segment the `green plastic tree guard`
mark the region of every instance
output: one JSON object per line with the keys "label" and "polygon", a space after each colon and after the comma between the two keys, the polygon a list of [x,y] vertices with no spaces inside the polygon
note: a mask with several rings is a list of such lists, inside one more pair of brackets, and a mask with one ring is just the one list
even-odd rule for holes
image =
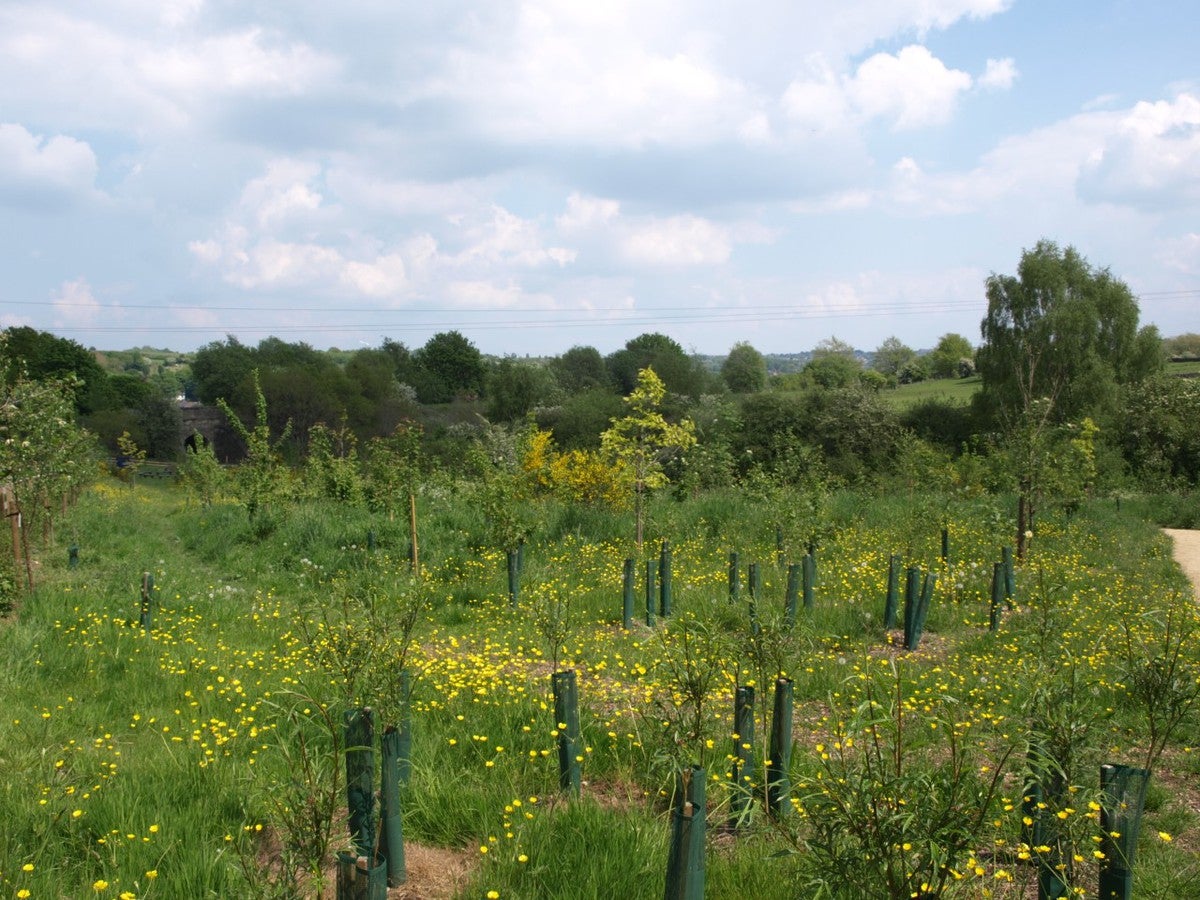
{"label": "green plastic tree guard", "polygon": [[785,816],[790,808],[790,761],[792,745],[793,697],[793,683],[791,679],[780,677],[775,682],[774,704],[766,778],[766,796],[768,810],[773,817],[778,818]]}
{"label": "green plastic tree guard", "polygon": [[891,555],[889,559],[884,615],[884,629],[889,631],[896,628],[899,602],[899,580],[901,561],[899,555]]}
{"label": "green plastic tree guard", "polygon": [[366,544],[368,552],[373,552],[376,548],[376,536],[374,530],[368,530]]}
{"label": "green plastic tree guard", "polygon": [[406,669],[399,673],[399,685],[400,697],[398,734],[397,743],[398,760],[397,764],[398,780],[400,785],[407,787],[411,779],[411,753],[412,731],[411,702],[412,685],[410,672]]}
{"label": "green plastic tree guard", "polygon": [[518,540],[516,552],[517,552],[517,567],[518,575],[523,574],[526,542],[524,536]]}
{"label": "green plastic tree guard", "polygon": [[653,559],[647,559],[645,567],[646,578],[645,589],[646,617],[646,625],[651,628],[655,623],[656,595],[656,579],[657,561]]}
{"label": "green plastic tree guard", "polygon": [[739,554],[735,551],[731,551],[729,555],[728,581],[729,595],[729,601],[736,604],[740,599],[740,594],[741,582],[740,584]]}
{"label": "green plastic tree guard", "polygon": [[672,597],[672,555],[669,541],[664,539],[661,546],[659,569],[659,615],[665,619],[671,615]]}
{"label": "green plastic tree guard", "polygon": [[753,562],[748,565],[748,589],[752,599],[759,599],[762,593],[761,576],[761,571],[758,563]]}
{"label": "green plastic tree guard", "polygon": [[1102,796],[1101,805],[1101,847],[1104,857],[1100,862],[1099,885],[1099,900],[1132,900],[1135,853],[1146,793],[1150,777],[1148,770],[1117,764],[1108,764],[1101,767],[1100,774]]}
{"label": "green plastic tree guard", "polygon": [[552,680],[560,772],[560,789],[577,797],[581,791],[580,732],[576,675],[573,669],[554,673]]}
{"label": "green plastic tree guard", "polygon": [[400,731],[395,726],[387,726],[381,740],[381,753],[382,759],[380,796],[382,828],[382,852],[386,861],[388,886],[397,886],[406,882],[406,868],[400,797],[400,780],[399,765],[401,749]]}
{"label": "green plastic tree guard", "polygon": [[626,631],[631,627],[634,610],[635,582],[635,561],[631,558],[625,558],[623,565],[623,592],[622,619],[623,627]]}
{"label": "green plastic tree guard", "polygon": [[520,569],[518,553],[515,549],[507,552],[507,566],[508,588],[510,603],[510,607],[516,608],[518,602],[519,582]]}
{"label": "green plastic tree guard", "polygon": [[993,568],[989,622],[989,630],[993,632],[998,631],[1000,619],[1000,609],[1004,594],[1004,562],[995,562]]}
{"label": "green plastic tree guard", "polygon": [[749,596],[748,603],[748,612],[752,633],[757,636],[762,630],[758,619],[756,602],[761,590],[759,568],[758,563],[750,563],[748,567]]}
{"label": "green plastic tree guard", "polygon": [[943,526],[941,530],[941,554],[940,554],[942,562],[945,563],[949,561],[950,546],[949,535],[949,531],[948,527]]}
{"label": "green plastic tree guard", "polygon": [[1005,599],[1009,604],[1012,609],[1016,591],[1013,549],[1009,546],[1002,547],[1002,559],[1004,567],[1004,585]]}
{"label": "green plastic tree guard", "polygon": [[79,548],[77,544],[73,543],[68,548],[68,564],[71,569],[77,568],[79,561]]}
{"label": "green plastic tree guard", "polygon": [[911,649],[915,650],[922,637],[937,581],[937,574],[930,572],[925,574],[922,586],[914,623],[913,644]]}
{"label": "green plastic tree guard", "polygon": [[785,621],[786,627],[790,628],[794,626],[796,618],[801,578],[801,565],[793,563],[788,565],[787,570],[786,592],[785,597]]}
{"label": "green plastic tree guard", "polygon": [[735,710],[733,740],[733,758],[731,774],[731,812],[730,827],[737,828],[742,824],[751,805],[754,774],[754,739],[755,725],[754,710],[755,692],[753,686],[738,686],[735,693]]}
{"label": "green plastic tree guard", "polygon": [[154,578],[150,572],[143,572],[141,587],[140,626],[144,629],[148,629],[152,626]]}
{"label": "green plastic tree guard", "polygon": [[1060,768],[1046,755],[1041,739],[1037,736],[1042,730],[1034,727],[1027,756],[1028,764],[1025,798],[1023,804],[1024,814],[1033,820],[1033,825],[1026,827],[1025,835],[1030,838],[1030,846],[1049,846],[1051,851],[1037,854],[1038,884],[1038,900],[1057,900],[1070,896],[1070,890],[1060,866],[1062,855],[1059,843],[1060,822],[1054,810],[1065,801],[1067,790],[1066,780]]}
{"label": "green plastic tree guard", "polygon": [[337,854],[336,900],[386,900],[388,887],[386,862],[381,862],[373,867],[369,867],[366,858],[342,851]]}
{"label": "green plastic tree guard", "polygon": [[697,765],[681,773],[682,784],[676,792],[676,802],[672,817],[672,834],[668,858],[664,900],[703,900],[705,885],[705,847],[706,815],[705,770]]}
{"label": "green plastic tree guard", "polygon": [[346,784],[350,834],[356,856],[365,857],[373,862],[375,842],[374,795],[374,713],[368,706],[357,709],[347,710],[344,714],[344,740],[346,767]]}
{"label": "green plastic tree guard", "polygon": [[803,581],[803,604],[805,609],[811,611],[814,605],[813,591],[816,579],[816,562],[814,554],[810,552],[803,559],[802,567]]}
{"label": "green plastic tree guard", "polygon": [[904,632],[904,645],[906,649],[911,649],[912,636],[919,600],[920,570],[913,565],[907,568],[906,577],[903,618]]}

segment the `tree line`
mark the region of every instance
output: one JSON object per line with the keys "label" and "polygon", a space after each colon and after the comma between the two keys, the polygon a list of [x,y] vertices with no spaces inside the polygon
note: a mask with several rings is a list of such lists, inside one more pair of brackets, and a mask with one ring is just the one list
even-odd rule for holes
{"label": "tree line", "polygon": [[[258,388],[266,401],[267,427],[282,437],[276,450],[285,461],[298,465],[309,456],[311,435],[319,425],[365,443],[392,435],[401,426],[419,424],[426,458],[441,466],[463,465],[474,437],[485,427],[533,424],[550,434],[560,452],[595,450],[647,368],[665,385],[662,412],[668,422],[693,421],[698,443],[676,481],[698,489],[763,472],[789,478],[818,468],[827,477],[854,482],[888,472],[913,448],[953,461],[995,455],[1023,433],[1026,468],[1085,427],[1094,428],[1098,476],[1132,479],[1159,486],[1194,484],[1200,471],[1195,384],[1163,377],[1163,359],[1189,347],[1186,335],[1165,343],[1152,327],[1139,326],[1136,300],[1123,282],[1084,259],[1075,249],[1044,241],[1023,253],[1015,275],[993,275],[985,285],[989,303],[978,350],[963,335],[945,334],[931,352],[921,354],[892,337],[879,344],[867,364],[851,345],[834,338],[820,343],[800,371],[771,376],[764,355],[747,343],[737,343],[715,372],[665,334],[643,333],[610,355],[579,345],[549,359],[487,358],[457,330],[438,334],[417,349],[386,338],[379,347],[334,353],[270,337],[251,347],[232,336],[199,348],[185,377],[150,377],[134,353],[117,374],[102,370],[94,353],[70,341],[27,328],[7,329],[4,378],[74,378],[73,398],[78,420],[114,452],[123,433],[155,459],[180,459],[178,391],[207,404],[224,403],[244,423],[254,422]],[[887,387],[935,378],[959,378],[978,374],[982,385],[971,404],[932,399],[898,411],[884,398]],[[247,454],[245,435],[232,425],[218,441],[221,457],[230,462]]]}

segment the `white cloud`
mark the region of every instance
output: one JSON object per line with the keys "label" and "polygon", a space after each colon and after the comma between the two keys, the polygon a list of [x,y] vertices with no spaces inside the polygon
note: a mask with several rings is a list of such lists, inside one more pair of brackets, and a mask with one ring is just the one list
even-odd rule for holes
{"label": "white cloud", "polygon": [[1185,92],[1168,101],[1140,102],[1120,120],[1119,126],[1087,160],[1079,180],[1079,193],[1085,200],[1127,205],[1140,209],[1160,209],[1200,201],[1200,97]]}
{"label": "white cloud", "polygon": [[468,246],[452,260],[455,266],[479,264],[506,264],[521,268],[531,268],[550,263],[562,266],[574,260],[575,254],[570,248],[545,246],[535,223],[517,216],[499,206],[493,206],[487,219],[468,224],[460,230],[460,237]]}
{"label": "white cloud", "polygon": [[94,325],[106,311],[94,296],[88,281],[82,277],[62,283],[51,299],[56,318],[56,323],[60,326],[68,325],[74,327]]}
{"label": "white cloud", "polygon": [[[425,231],[399,232],[386,241],[347,225],[361,216],[361,210],[347,206],[327,182],[321,164],[282,157],[269,162],[263,175],[248,181],[230,215],[213,236],[191,241],[187,246],[195,261],[218,271],[225,281],[250,291],[303,288],[338,297],[347,292],[367,298],[403,301],[419,286],[439,285],[441,279],[487,282],[513,279],[519,273],[547,266],[561,268],[575,261],[575,249],[547,243],[537,222],[523,218],[496,204],[475,201],[440,218],[443,240]],[[339,178],[336,183],[361,192],[362,180]]]}
{"label": "white cloud", "polygon": [[694,215],[681,215],[638,224],[628,229],[620,243],[621,253],[630,263],[653,266],[683,266],[710,265],[728,262],[732,252],[731,235],[726,227]]}
{"label": "white cloud", "polygon": [[876,118],[890,121],[896,130],[907,130],[946,123],[953,116],[959,96],[972,87],[972,76],[959,70],[948,68],[923,45],[908,45],[895,54],[877,53],[862,62],[852,76],[837,74],[832,64],[822,56],[811,56],[805,63],[805,73],[786,88],[781,99],[781,108],[796,127],[820,133],[838,132]]}
{"label": "white cloud", "polygon": [[[336,59],[300,40],[254,25],[211,34],[190,28],[171,32],[168,40],[153,27],[154,15],[140,9],[104,11],[96,5],[77,15],[36,5],[0,5],[0,107],[19,111],[25,119],[65,123],[65,127],[119,129],[141,137],[194,123],[198,115],[224,109],[240,98],[296,96],[335,79],[340,69]],[[194,11],[186,1],[161,10],[167,24],[185,24]]]}
{"label": "white cloud", "polygon": [[1171,268],[1192,276],[1200,275],[1200,233],[1190,232],[1163,242],[1159,250],[1156,254],[1156,259],[1162,264]]}
{"label": "white cloud", "polygon": [[276,228],[298,219],[302,221],[310,218],[322,205],[322,195],[311,186],[321,173],[321,167],[315,163],[291,159],[277,159],[269,162],[264,176],[250,181],[242,192],[240,205],[245,216],[253,220],[259,229]]}
{"label": "white cloud", "polygon": [[616,200],[574,193],[568,196],[565,211],[554,220],[559,233],[579,247],[578,258],[590,266],[613,265],[624,270],[720,266],[730,262],[736,244],[770,243],[777,237],[776,233],[752,220],[724,222],[693,214],[662,216],[647,214],[625,215]]}
{"label": "white cloud", "polygon": [[377,257],[372,262],[347,261],[342,268],[341,275],[342,282],[358,293],[372,298],[391,297],[400,294],[406,285],[406,267],[402,255],[397,252]]}
{"label": "white cloud", "polygon": [[620,212],[620,203],[615,200],[586,196],[574,191],[567,199],[567,211],[556,218],[556,224],[560,231],[569,232],[609,225],[616,220]]}
{"label": "white cloud", "polygon": [[33,134],[20,124],[0,123],[0,200],[35,206],[47,202],[54,204],[90,195],[93,191],[98,166],[96,156],[89,144],[66,135],[58,135],[48,138]]}
{"label": "white cloud", "polygon": [[239,93],[272,96],[298,95],[313,85],[332,78],[338,71],[337,61],[300,42],[293,42],[271,35],[262,28],[253,27],[165,48],[144,47],[135,62],[138,80],[159,89],[180,100],[190,95],[209,93]]}
{"label": "white cloud", "polygon": [[924,46],[910,44],[895,55],[884,53],[875,54],[860,65],[854,77],[846,86],[847,93],[855,107],[868,117],[886,117],[894,120],[895,128],[903,130],[944,123],[951,118],[959,95],[971,87],[972,79],[967,73],[948,68]]}
{"label": "white cloud", "polygon": [[650,143],[689,144],[725,137],[762,135],[761,109],[755,91],[735,73],[724,71],[708,52],[710,39],[669,3],[633,3],[585,4],[552,0],[529,0],[520,4],[506,34],[487,33],[486,40],[452,51],[449,78],[435,89],[469,107],[473,118],[488,132],[504,140],[586,141],[625,147],[640,147]]}
{"label": "white cloud", "polygon": [[986,62],[985,72],[977,79],[979,87],[991,90],[1008,90],[1019,75],[1015,62],[1012,58],[994,59],[989,58]]}

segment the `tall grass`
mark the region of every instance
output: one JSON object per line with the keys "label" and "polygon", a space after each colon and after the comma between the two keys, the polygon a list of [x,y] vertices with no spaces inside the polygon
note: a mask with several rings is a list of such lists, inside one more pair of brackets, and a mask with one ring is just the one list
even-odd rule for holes
{"label": "tall grass", "polygon": [[[237,506],[188,507],[170,485],[102,486],[85,495],[40,561],[40,586],[0,628],[0,822],[0,893],[39,896],[254,896],[274,876],[292,833],[278,801],[329,775],[325,762],[305,776],[299,749],[329,763],[336,740],[326,725],[350,705],[368,704],[391,716],[400,705],[390,686],[401,648],[393,622],[410,590],[424,603],[406,660],[414,679],[412,781],[403,794],[407,840],[467,852],[473,871],[463,897],[661,897],[669,829],[664,796],[678,764],[703,759],[710,777],[709,896],[793,897],[804,892],[844,895],[815,864],[804,805],[825,754],[893,666],[902,673],[907,756],[914,783],[940,778],[945,721],[974,737],[962,750],[977,768],[1047,714],[1030,701],[1062,689],[1065,670],[1073,671],[1087,704],[1071,710],[1088,728],[1078,759],[1137,762],[1145,747],[1146,718],[1123,681],[1161,637],[1164,616],[1196,620],[1168,546],[1133,502],[1095,501],[1070,518],[1046,515],[1018,574],[1018,593],[997,634],[987,631],[992,566],[1011,530],[1006,503],[931,495],[836,494],[826,503],[813,604],[789,630],[783,618],[787,570],[776,561],[775,511],[730,490],[683,501],[657,496],[650,509],[651,537],[639,561],[635,627],[621,629],[622,559],[633,554],[631,522],[619,513],[549,504],[534,511],[517,606],[510,606],[502,549],[488,546],[488,526],[466,495],[449,489],[421,498],[422,579],[412,583],[407,570],[407,522],[323,503],[281,510],[270,529],[255,529]],[[739,835],[718,837],[729,814],[734,686],[754,682],[760,701],[756,753],[764,764],[771,685],[781,671],[793,679],[795,816],[772,826],[757,805]],[[1200,724],[1189,714],[1163,757],[1163,792],[1146,816],[1138,896],[1182,896],[1196,883],[1194,781]],[[1005,794],[976,836],[951,896],[1019,896],[1033,871],[1020,857],[1020,768],[1006,769]],[[921,650],[907,654],[882,626],[886,564],[893,553],[939,579]],[[580,684],[584,797],[572,803],[560,796],[550,677],[554,661],[577,672]],[[673,548],[674,615],[646,627],[641,571],[666,537]],[[154,576],[157,601],[150,630],[137,626],[142,572]],[[731,603],[726,582],[729,550],[742,556],[743,596]],[[763,585],[751,619],[744,568],[760,564]],[[716,674],[699,700],[685,690],[698,665]],[[1200,671],[1200,647],[1185,646],[1188,671]],[[81,546],[79,568],[68,568],[65,544]],[[941,527],[950,529],[950,559],[940,559]],[[900,842],[923,840],[922,823],[914,821]],[[315,893],[314,882],[296,878],[293,893]]]}

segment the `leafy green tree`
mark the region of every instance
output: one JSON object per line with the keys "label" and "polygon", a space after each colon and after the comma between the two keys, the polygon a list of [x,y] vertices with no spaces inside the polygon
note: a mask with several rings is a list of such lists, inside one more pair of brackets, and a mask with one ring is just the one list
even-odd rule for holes
{"label": "leafy green tree", "polygon": [[663,466],[668,459],[691,448],[695,444],[694,425],[688,418],[676,423],[668,422],[661,411],[667,388],[651,368],[639,372],[637,387],[625,399],[629,414],[613,422],[601,439],[601,449],[626,468],[635,498],[636,546],[641,551],[644,533],[644,494],[669,483]]}
{"label": "leafy green tree", "polygon": [[252,377],[255,399],[255,424],[248,428],[224,399],[218,399],[218,405],[235,431],[246,445],[247,453],[246,461],[238,472],[241,498],[252,521],[264,511],[270,502],[280,494],[282,477],[278,448],[288,437],[292,429],[291,421],[287,422],[277,439],[272,440],[270,421],[266,399],[259,381],[258,372],[254,370]]}
{"label": "leafy green tree", "polygon": [[660,333],[645,333],[628,341],[623,349],[609,356],[606,361],[610,376],[619,393],[626,396],[637,389],[642,369],[652,368],[669,393],[695,398],[709,391],[713,379],[697,360],[689,356],[676,341]]}
{"label": "leafy green tree", "polygon": [[936,346],[927,356],[928,371],[933,378],[953,378],[964,377],[974,373],[975,350],[967,338],[957,333],[946,333],[939,340]]}
{"label": "leafy green tree", "polygon": [[156,388],[141,403],[136,410],[137,418],[142,430],[144,446],[150,458],[160,460],[173,460],[177,459],[181,449],[179,441],[181,418],[179,406],[172,396],[165,394]]}
{"label": "leafy green tree", "polygon": [[1127,396],[1126,409],[1120,436],[1122,450],[1133,471],[1149,486],[1159,490],[1200,483],[1200,380],[1158,375],[1131,387]]}
{"label": "leafy green tree", "polygon": [[814,349],[811,359],[803,371],[805,380],[820,387],[827,388],[844,387],[857,382],[864,366],[851,345],[834,337],[821,341]]}
{"label": "leafy green tree", "polygon": [[414,356],[419,369],[426,377],[426,381],[414,385],[422,402],[431,403],[445,403],[461,395],[478,395],[483,391],[486,368],[480,351],[458,331],[436,333]]}
{"label": "leafy green tree", "polygon": [[558,391],[557,382],[549,369],[544,366],[523,361],[510,357],[505,357],[495,364],[487,375],[487,418],[493,422],[513,422],[524,418],[526,414],[536,406],[554,404]]}
{"label": "leafy green tree", "polygon": [[9,385],[22,376],[39,381],[71,378],[74,406],[78,413],[85,414],[116,405],[109,391],[109,377],[97,361],[94,351],[88,350],[76,342],[25,326],[8,328],[4,333],[4,379]]}
{"label": "leafy green tree", "polygon": [[196,398],[203,403],[212,404],[222,399],[233,404],[240,396],[240,390],[250,377],[256,366],[256,355],[253,349],[240,343],[236,337],[229,334],[224,342],[213,342],[202,347],[197,351],[192,361],[191,370]]}
{"label": "leafy green tree", "polygon": [[331,428],[320,422],[309,429],[308,456],[305,464],[304,483],[308,491],[314,496],[353,505],[361,503],[364,498],[364,488],[357,451],[357,439],[344,420],[336,430]]}
{"label": "leafy green tree", "polygon": [[550,361],[549,365],[557,380],[560,387],[567,393],[572,395],[596,388],[607,388],[610,382],[604,359],[595,347],[585,346],[576,346]]}
{"label": "leafy green tree", "polygon": [[600,445],[600,436],[612,419],[620,416],[625,409],[624,400],[607,388],[594,387],[568,397],[562,404],[554,408],[538,410],[537,417],[540,426],[553,431],[555,441],[562,450],[597,449]]}
{"label": "leafy green tree", "polygon": [[762,354],[747,342],[738,342],[732,347],[721,368],[721,376],[729,390],[736,394],[747,394],[762,391],[765,387],[767,379],[767,368],[765,359]]}
{"label": "leafy green tree", "polygon": [[225,471],[217,459],[211,444],[200,434],[196,433],[193,440],[185,448],[184,461],[179,471],[179,476],[190,496],[194,496],[204,508],[211,506],[219,495],[226,482]]}
{"label": "leafy green tree", "polygon": [[1186,359],[1191,360],[1200,359],[1200,334],[1192,333],[1183,334],[1163,339],[1163,350],[1166,357],[1174,359]]}
{"label": "leafy green tree", "polygon": [[344,373],[352,392],[347,398],[346,411],[350,425],[363,440],[390,435],[401,422],[414,418],[418,411],[415,393],[412,387],[398,378],[396,365],[392,354],[383,349],[364,348],[355,352],[347,362]]}
{"label": "leafy green tree", "polygon": [[981,325],[983,343],[976,358],[983,385],[980,402],[1001,422],[1022,420],[1036,401],[1050,400],[1049,421],[1060,423],[1090,417],[1102,425],[1110,421],[1119,408],[1121,385],[1134,383],[1162,368],[1161,342],[1154,327],[1138,328],[1138,305],[1130,289],[1106,269],[1094,269],[1072,246],[1065,249],[1046,239],[1022,254],[1017,276],[994,274],[987,279],[988,312]]}
{"label": "leafy green tree", "polygon": [[899,382],[901,373],[917,359],[917,352],[894,336],[885,339],[874,352],[871,368]]}
{"label": "leafy green tree", "polygon": [[119,478],[127,483],[132,482],[141,466],[145,461],[147,454],[145,450],[140,448],[128,432],[124,432],[117,438],[118,450],[117,474]]}
{"label": "leafy green tree", "polygon": [[390,521],[394,518],[395,509],[402,502],[409,515],[410,537],[410,566],[415,573],[419,567],[418,526],[416,496],[421,476],[422,434],[421,427],[413,422],[401,422],[389,437],[376,437],[369,442],[366,462],[367,500],[374,508],[386,510]]}
{"label": "leafy green tree", "polygon": [[[95,456],[95,445],[88,433],[76,425],[74,403],[76,380],[71,374],[61,378],[47,377],[37,381],[19,374],[10,382],[0,385],[0,482],[8,485],[17,508],[27,520],[38,510],[45,516],[46,534],[51,526],[54,507],[80,487]],[[28,544],[28,526],[20,530],[28,588],[33,589],[33,573]],[[0,364],[7,366],[12,363],[5,351],[4,340],[0,338]],[[18,548],[14,546],[14,562]]]}

